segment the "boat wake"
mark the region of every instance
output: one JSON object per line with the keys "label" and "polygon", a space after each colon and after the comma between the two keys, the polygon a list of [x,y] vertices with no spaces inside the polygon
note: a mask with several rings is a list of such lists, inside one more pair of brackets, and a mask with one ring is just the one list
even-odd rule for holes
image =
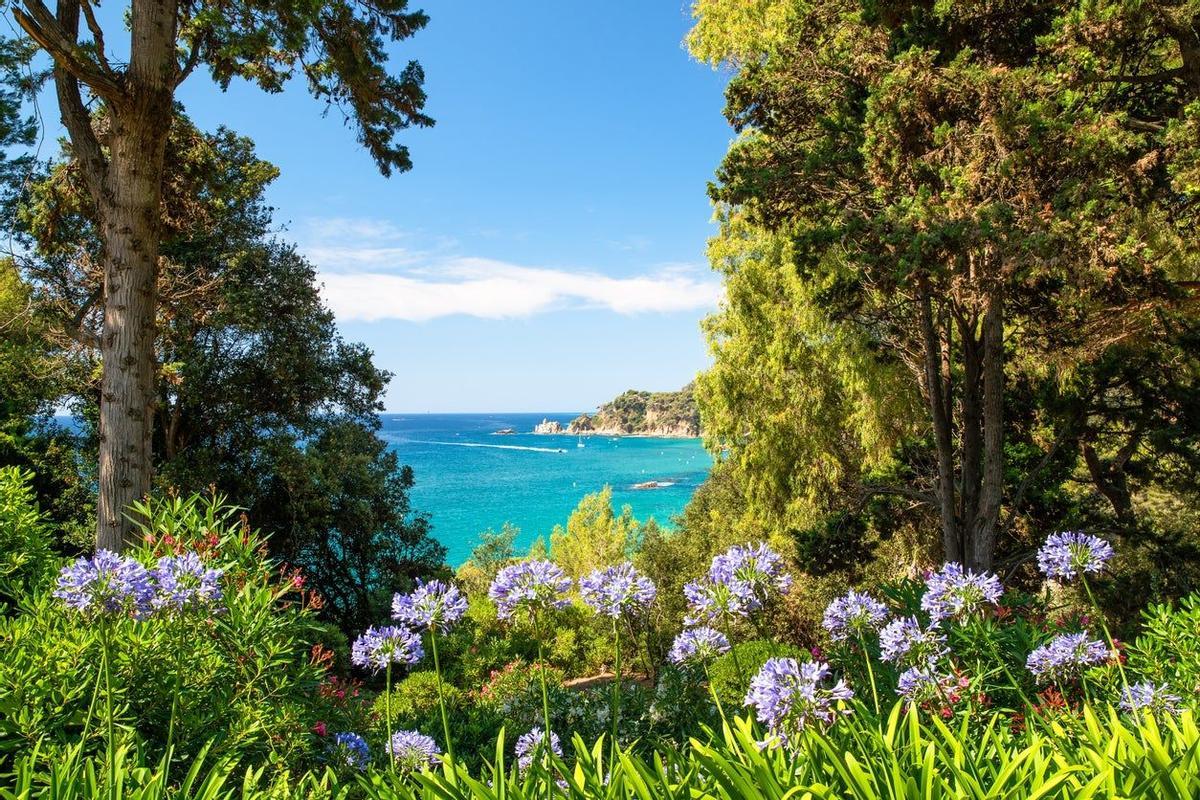
{"label": "boat wake", "polygon": [[566,453],[565,449],[529,446],[488,444],[480,443],[456,442],[422,441],[409,440],[416,444],[423,444],[464,447],[524,451],[547,453]]}

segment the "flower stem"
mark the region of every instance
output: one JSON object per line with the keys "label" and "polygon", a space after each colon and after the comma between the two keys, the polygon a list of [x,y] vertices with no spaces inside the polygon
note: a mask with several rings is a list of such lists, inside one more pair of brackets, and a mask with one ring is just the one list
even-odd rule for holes
{"label": "flower stem", "polygon": [[1095,597],[1085,574],[1081,572],[1081,577],[1083,586],[1102,629],[1112,654],[1116,661],[1122,684],[1122,691],[1127,694],[1129,685],[1121,659],[1121,655],[1110,632],[1104,615]]}
{"label": "flower stem", "polygon": [[613,619],[614,647],[614,678],[612,693],[610,714],[611,718],[611,742],[612,752],[610,770],[610,776],[618,758],[618,723],[620,711],[621,673],[621,659],[620,636],[618,619]]}
{"label": "flower stem", "polygon": [[725,635],[730,644],[729,650],[739,681],[739,688],[744,690],[746,683],[746,677],[739,660],[733,640],[731,625],[727,615],[723,615],[722,620]]}
{"label": "flower stem", "polygon": [[389,770],[394,777],[395,774],[395,755],[391,752],[392,740],[391,686],[392,670],[392,664],[390,659],[386,668],[385,687],[385,724],[387,740],[385,747],[388,756]]}
{"label": "flower stem", "polygon": [[707,662],[703,666],[710,693],[715,703],[723,724],[723,728],[728,726],[728,722],[721,702],[712,681]]}
{"label": "flower stem", "polygon": [[102,668],[105,686],[106,704],[107,754],[107,784],[110,796],[114,798],[116,789],[114,773],[115,765],[115,744],[113,698],[111,675],[111,634],[109,622],[105,619],[101,622],[102,658]]}
{"label": "flower stem", "polygon": [[538,649],[540,688],[541,688],[543,711],[543,739],[542,748],[545,768],[546,794],[547,798],[551,798],[553,791],[553,783],[550,770],[551,748],[551,738],[550,719],[546,673],[546,663],[541,633],[540,619],[535,611],[532,615]]}
{"label": "flower stem", "polygon": [[181,654],[182,648],[180,644],[176,625],[171,625],[171,635],[168,639],[173,652],[172,700],[166,744],[166,751],[169,765],[178,710],[180,703],[182,683],[181,675],[182,663]]}
{"label": "flower stem", "polygon": [[871,661],[871,657],[866,644],[865,637],[860,633],[858,637],[871,688],[875,712],[878,717],[881,713],[875,678]]}
{"label": "flower stem", "polygon": [[439,704],[441,715],[447,755],[452,766],[455,760],[443,690],[443,685],[440,667],[436,630],[431,630],[431,646],[436,675]]}

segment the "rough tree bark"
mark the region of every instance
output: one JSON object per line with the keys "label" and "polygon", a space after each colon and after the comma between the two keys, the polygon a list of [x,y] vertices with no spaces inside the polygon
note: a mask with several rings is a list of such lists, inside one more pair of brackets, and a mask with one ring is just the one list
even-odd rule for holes
{"label": "rough tree bark", "polygon": [[[921,379],[930,412],[937,466],[936,497],[945,559],[979,570],[992,568],[1003,493],[1003,394],[1004,386],[1003,299],[998,288],[987,292],[981,313],[975,302],[962,309],[951,298],[941,298],[942,307],[953,307],[954,313],[935,314],[933,288],[925,277],[918,282],[918,311],[923,353]],[[958,370],[946,369],[947,353]],[[959,382],[952,381],[955,374],[961,374]]]}
{"label": "rough tree bark", "polygon": [[942,356],[939,336],[934,322],[931,289],[927,279],[921,278],[918,288],[920,295],[918,299],[924,357],[924,382],[931,415],[938,466],[937,498],[942,531],[944,557],[948,560],[960,560],[962,556],[962,541],[955,508],[954,461],[954,449],[949,404],[945,402],[947,396],[940,368]]}
{"label": "rough tree bark", "polygon": [[[102,34],[87,5],[75,0],[60,0],[54,15],[38,0],[22,0],[24,8],[14,10],[18,23],[55,61],[54,77],[60,112],[71,141],[71,154],[81,170],[94,206],[103,247],[104,309],[100,346],[103,364],[100,395],[97,547],[121,551],[129,541],[132,524],[125,514],[131,503],[147,495],[152,477],[151,440],[155,399],[155,332],[156,290],[165,146],[171,122],[174,90],[180,74],[176,53],[177,0],[133,0],[130,12],[130,63],[123,70],[113,70],[104,56]],[[83,86],[105,102],[112,127],[101,145],[82,97]],[[82,9],[97,45],[94,57],[77,44]]]}
{"label": "rough tree bark", "polygon": [[983,411],[982,415],[983,437],[983,465],[976,505],[967,536],[967,563],[974,569],[987,570],[992,569],[1003,494],[1003,405],[1004,383],[1003,300],[1000,288],[996,287],[988,293],[982,325],[983,353]]}

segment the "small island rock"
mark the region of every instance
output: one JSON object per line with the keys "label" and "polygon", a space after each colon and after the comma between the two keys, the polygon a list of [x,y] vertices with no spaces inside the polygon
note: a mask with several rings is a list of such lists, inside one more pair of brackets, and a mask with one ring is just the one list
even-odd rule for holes
{"label": "small island rock", "polygon": [[544,419],[534,427],[533,434],[560,434],[565,431],[561,423],[555,420]]}

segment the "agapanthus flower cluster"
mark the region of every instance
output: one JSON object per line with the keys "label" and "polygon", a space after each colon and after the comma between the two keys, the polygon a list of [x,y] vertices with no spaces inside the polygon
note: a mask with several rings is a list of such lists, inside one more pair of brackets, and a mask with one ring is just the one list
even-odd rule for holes
{"label": "agapanthus flower cluster", "polygon": [[330,742],[327,757],[329,762],[336,767],[342,767],[360,771],[366,768],[370,759],[369,748],[362,736],[352,732],[344,732],[335,734]]}
{"label": "agapanthus flower cluster", "polygon": [[497,605],[499,618],[508,619],[521,609],[535,614],[540,611],[566,607],[569,603],[565,596],[573,583],[559,567],[547,560],[531,560],[507,566],[499,571],[489,589],[489,596]]}
{"label": "agapanthus flower cluster", "polygon": [[419,580],[417,588],[411,593],[394,595],[392,603],[392,618],[414,629],[429,630],[436,628],[445,633],[465,614],[468,606],[468,600],[457,587],[440,580],[425,582]]}
{"label": "agapanthus flower cluster", "polygon": [[676,637],[668,656],[670,662],[677,664],[693,663],[706,664],[730,650],[730,643],[725,635],[710,627],[698,627],[685,630]]}
{"label": "agapanthus flower cluster", "polygon": [[161,557],[151,575],[156,590],[151,603],[155,609],[177,613],[192,610],[211,610],[219,604],[222,596],[220,581],[222,570],[206,566],[196,552],[188,552],[182,555]]}
{"label": "agapanthus flower cluster", "polygon": [[1106,644],[1102,641],[1090,639],[1088,631],[1058,635],[1047,644],[1034,650],[1027,658],[1027,666],[1039,684],[1052,683],[1061,684],[1079,677],[1089,668],[1108,660],[1109,654]]}
{"label": "agapanthus flower cluster", "polygon": [[101,549],[91,558],[81,558],[61,570],[53,595],[64,602],[68,607],[89,617],[110,616],[139,617],[151,611],[154,594],[153,580],[148,570],[134,558],[120,556],[112,551]]}
{"label": "agapanthus flower cluster", "polygon": [[1096,536],[1079,532],[1063,532],[1050,535],[1038,552],[1037,559],[1039,567],[1046,576],[1066,583],[1085,573],[1100,573],[1114,554],[1113,549],[1107,541]]}
{"label": "agapanthus flower cluster", "polygon": [[[515,754],[517,758],[518,768],[522,773],[531,767],[535,758],[543,754],[546,738],[541,727],[534,727],[530,731],[518,738],[515,747]],[[549,741],[550,751],[553,755],[561,758],[562,752],[559,737],[552,730],[549,734]]]}
{"label": "agapanthus flower cluster", "polygon": [[921,606],[935,622],[947,619],[961,619],[988,605],[996,605],[1004,592],[998,577],[990,573],[976,573],[955,562],[948,562],[938,571],[930,575],[926,581],[927,590],[921,601]]}
{"label": "agapanthus flower cluster", "polygon": [[624,615],[641,614],[654,601],[657,591],[653,582],[634,567],[632,563],[627,562],[602,570],[596,570],[579,581],[583,601],[598,613],[616,619]]}
{"label": "agapanthus flower cluster", "polygon": [[397,768],[403,772],[412,772],[435,766],[442,754],[434,739],[417,731],[403,730],[394,733],[388,745],[388,753],[395,762]]}
{"label": "agapanthus flower cluster", "polygon": [[923,627],[915,617],[907,617],[894,620],[884,627],[880,633],[881,658],[898,665],[923,666],[933,663],[948,653],[945,635],[935,627]]}
{"label": "agapanthus flower cluster", "polygon": [[878,630],[888,617],[888,610],[886,606],[866,593],[851,590],[847,594],[832,601],[826,609],[823,618],[823,626],[830,633],[832,641],[841,641],[858,638]]}
{"label": "agapanthus flower cluster", "polygon": [[395,626],[372,627],[367,629],[353,644],[351,650],[351,660],[354,664],[377,672],[386,668],[391,664],[414,664],[420,661],[424,654],[420,637],[407,628]]}
{"label": "agapanthus flower cluster", "polygon": [[929,664],[921,666],[914,666],[903,672],[899,677],[897,687],[897,694],[913,704],[940,701],[944,702],[955,684],[955,679],[951,676],[939,673],[934,665]]}
{"label": "agapanthus flower cluster", "polygon": [[750,584],[744,581],[733,579],[723,582],[715,582],[707,578],[704,578],[684,584],[683,592],[688,604],[689,613],[685,618],[685,625],[696,625],[709,622],[724,623],[731,617],[747,617],[761,606]]}
{"label": "agapanthus flower cluster", "polygon": [[783,559],[764,543],[753,545],[738,545],[713,558],[708,576],[713,583],[732,585],[735,581],[749,585],[753,595],[760,601],[765,601],[773,592],[786,593],[792,585],[792,577],[784,570]]}
{"label": "agapanthus flower cluster", "polygon": [[744,704],[755,708],[758,720],[767,727],[772,737],[781,741],[788,741],[807,726],[814,723],[831,724],[839,713],[836,703],[850,700],[854,693],[842,679],[829,688],[821,685],[832,672],[825,662],[813,661],[801,663],[792,658],[771,658],[766,661],[760,671],[751,681]]}
{"label": "agapanthus flower cluster", "polygon": [[1174,715],[1179,713],[1181,698],[1169,691],[1169,687],[1165,684],[1157,685],[1149,681],[1142,681],[1126,687],[1120,704],[1123,709],[1132,712],[1148,712],[1156,716]]}

